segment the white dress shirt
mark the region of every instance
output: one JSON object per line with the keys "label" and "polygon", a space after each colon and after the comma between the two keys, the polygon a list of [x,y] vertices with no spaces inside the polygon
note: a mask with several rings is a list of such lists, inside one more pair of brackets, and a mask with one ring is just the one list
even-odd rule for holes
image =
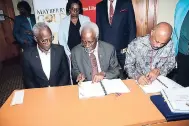
{"label": "white dress shirt", "polygon": [[[101,72],[102,71],[100,65],[98,51],[98,41],[94,50],[94,54],[96,58],[98,70],[98,72]],[[90,55],[90,54],[89,53],[89,55]]]}
{"label": "white dress shirt", "polygon": [[43,52],[39,49],[38,45],[37,44],[37,48],[41,62],[42,67],[45,74],[49,81],[50,76],[51,66],[51,57],[50,48],[47,54]]}
{"label": "white dress shirt", "polygon": [[[109,2],[107,2],[107,6],[108,10],[107,9],[108,15],[108,19],[109,17],[109,15],[110,11],[109,13],[110,9],[110,0],[106,0]],[[115,12],[115,8],[116,6],[117,0],[114,0],[113,3],[114,12]]]}

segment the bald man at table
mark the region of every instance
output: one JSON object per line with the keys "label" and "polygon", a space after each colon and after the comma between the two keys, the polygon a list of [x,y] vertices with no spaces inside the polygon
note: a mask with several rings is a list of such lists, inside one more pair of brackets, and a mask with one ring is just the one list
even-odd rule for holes
{"label": "bald man at table", "polygon": [[176,65],[175,54],[173,43],[171,40],[172,29],[171,25],[165,22],[160,22],[162,23],[157,24],[152,30],[150,34],[143,37],[139,37],[133,40],[128,46],[127,53],[126,51],[125,69],[127,72],[129,77],[138,81],[138,83],[142,85],[149,84],[156,79],[159,75],[163,75],[165,76],[169,73],[174,69]]}

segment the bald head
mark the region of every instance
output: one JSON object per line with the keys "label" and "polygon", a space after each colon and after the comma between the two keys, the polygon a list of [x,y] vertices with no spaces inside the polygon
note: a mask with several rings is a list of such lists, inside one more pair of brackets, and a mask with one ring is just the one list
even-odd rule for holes
{"label": "bald head", "polygon": [[170,39],[172,33],[172,29],[171,25],[165,22],[162,22],[158,24],[154,27],[154,30],[157,35],[164,36]]}
{"label": "bald head", "polygon": [[153,29],[151,32],[151,34],[150,39],[152,48],[157,49],[161,48],[162,47],[168,43],[171,38],[172,30],[172,29],[171,25],[165,22],[160,22],[162,23],[157,24]]}

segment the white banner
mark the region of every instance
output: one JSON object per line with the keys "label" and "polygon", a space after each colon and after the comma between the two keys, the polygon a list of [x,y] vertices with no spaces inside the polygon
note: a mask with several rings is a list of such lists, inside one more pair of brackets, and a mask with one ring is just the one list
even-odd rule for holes
{"label": "white banner", "polygon": [[58,32],[59,28],[60,20],[66,16],[66,5],[68,1],[69,0],[33,0],[34,9],[36,20],[36,22],[45,22],[50,28],[52,32],[54,37],[54,41],[53,42],[54,44],[58,44]]}

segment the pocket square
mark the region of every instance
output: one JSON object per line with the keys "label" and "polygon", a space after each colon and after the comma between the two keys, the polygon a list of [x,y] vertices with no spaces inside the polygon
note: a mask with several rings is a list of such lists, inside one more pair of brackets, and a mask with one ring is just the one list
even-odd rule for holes
{"label": "pocket square", "polygon": [[119,11],[121,12],[127,12],[127,9],[123,9],[121,10]]}

